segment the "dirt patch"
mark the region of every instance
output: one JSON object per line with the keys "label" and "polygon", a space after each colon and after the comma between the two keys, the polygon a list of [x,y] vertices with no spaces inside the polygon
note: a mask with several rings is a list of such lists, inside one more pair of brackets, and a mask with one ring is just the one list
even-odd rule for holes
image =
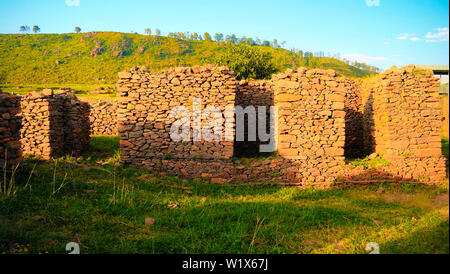
{"label": "dirt patch", "polygon": [[441,206],[449,205],[449,194],[447,194],[443,193],[445,194],[440,194],[435,197],[434,200]]}
{"label": "dirt patch", "polygon": [[381,196],[385,201],[389,203],[396,202],[400,202],[407,201],[412,199],[412,195],[398,192],[386,192],[388,193],[383,193]]}
{"label": "dirt patch", "polygon": [[449,219],[449,208],[441,208],[443,209],[439,209],[438,212],[442,215],[448,219]]}

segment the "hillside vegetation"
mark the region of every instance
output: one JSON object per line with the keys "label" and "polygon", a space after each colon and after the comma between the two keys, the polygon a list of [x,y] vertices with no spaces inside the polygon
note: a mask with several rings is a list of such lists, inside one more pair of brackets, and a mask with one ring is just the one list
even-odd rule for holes
{"label": "hillside vegetation", "polygon": [[[155,70],[160,70],[166,67],[182,65],[186,66],[201,65],[209,63],[219,63],[219,57],[223,55],[229,45],[225,42],[183,40],[171,37],[110,32],[90,32],[92,33],[49,34],[0,34],[0,84],[7,85],[48,84],[98,84],[114,84],[117,80],[117,72],[128,69],[136,65],[144,65]],[[301,66],[312,68],[334,69],[349,77],[363,77],[373,73],[349,65],[337,59],[325,57],[313,57],[305,58],[297,53],[282,48],[262,46],[251,46],[260,50],[262,54],[268,53],[271,57],[276,71],[280,71],[286,68],[295,68]]]}

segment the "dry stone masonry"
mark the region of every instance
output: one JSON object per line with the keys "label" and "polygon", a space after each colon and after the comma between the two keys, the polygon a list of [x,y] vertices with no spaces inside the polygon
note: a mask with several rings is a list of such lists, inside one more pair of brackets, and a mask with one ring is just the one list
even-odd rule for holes
{"label": "dry stone masonry", "polygon": [[[336,177],[345,176],[355,171],[344,163],[345,158],[361,157],[376,152],[393,163],[383,169],[390,174],[425,181],[430,179],[439,180],[445,178],[445,160],[440,155],[440,131],[441,115],[438,108],[437,81],[427,72],[410,67],[390,71],[362,81],[343,77],[333,70],[310,70],[301,68],[272,76],[272,80],[254,81],[236,81],[232,72],[225,68],[208,67],[174,68],[159,73],[151,74],[143,67],[136,67],[129,71],[119,73],[120,80],[118,86],[120,96],[118,108],[119,130],[121,141],[121,162],[137,167],[187,177],[199,177],[219,183],[230,182],[271,181],[307,185],[330,184]],[[185,106],[192,110],[192,101],[194,97],[202,99],[202,108],[206,105],[219,106],[223,112],[225,106],[274,106],[278,108],[277,124],[278,128],[277,143],[277,155],[258,161],[237,160],[231,157],[243,157],[242,151],[256,152],[260,141],[248,142],[248,131],[245,132],[246,142],[212,142],[204,141],[176,142],[170,139],[169,129],[176,119],[169,116],[170,109],[177,106]],[[195,117],[182,122],[190,125]]]}
{"label": "dry stone masonry", "polygon": [[438,93],[440,88],[439,79],[434,77],[431,71],[419,69],[413,66],[408,66],[400,69],[393,68],[362,82],[361,96],[362,100],[361,109],[363,116],[363,143],[368,153],[376,152],[392,163],[385,169],[394,174],[407,178],[412,178],[422,180],[437,180],[445,178],[445,160],[441,153],[441,129],[443,117],[440,105],[440,98]]}
{"label": "dry stone masonry", "polygon": [[91,135],[96,135],[113,136],[118,135],[117,120],[117,103],[113,102],[99,101],[90,105],[90,122],[91,132],[90,130]]}
{"label": "dry stone masonry", "polygon": [[21,113],[22,117],[21,140],[22,149],[24,154],[38,155],[46,159],[61,156],[66,154],[77,155],[89,144],[89,105],[80,101],[70,93],[61,93],[55,94],[50,90],[44,90],[44,93],[29,93],[21,98]]}
{"label": "dry stone masonry", "polygon": [[[151,169],[157,168],[159,161],[163,159],[214,159],[228,159],[233,156],[233,141],[234,132],[230,132],[231,141],[217,141],[207,142],[203,139],[199,140],[173,142],[170,136],[170,128],[176,118],[170,116],[171,109],[176,106],[183,106],[192,112],[194,105],[194,98],[200,98],[202,109],[205,105],[212,106],[217,106],[224,114],[226,106],[234,106],[235,100],[236,81],[233,73],[224,67],[207,66],[209,67],[184,67],[172,68],[160,73],[150,74],[144,67],[134,68],[129,72],[119,73],[120,80],[118,86],[119,97],[118,106],[119,135],[121,139],[121,160],[125,163],[140,167]],[[208,117],[191,117],[192,122],[188,119],[182,122],[189,125],[199,118],[203,124],[212,120]],[[228,117],[227,122],[234,126],[234,117]],[[226,120],[222,115],[221,119]]]}
{"label": "dry stone masonry", "polygon": [[19,113],[20,107],[20,99],[18,96],[3,92],[4,91],[0,90],[0,164],[3,166],[5,159],[9,162],[14,163],[21,161],[20,142],[20,131],[21,118]]}
{"label": "dry stone masonry", "polygon": [[[410,66],[399,69],[393,68],[375,76],[361,80],[343,77],[333,70],[288,69],[269,80],[251,81],[237,81],[233,72],[226,67],[204,66],[171,68],[157,73],[151,73],[144,67],[135,67],[119,74],[117,103],[100,102],[90,105],[81,102],[69,92],[53,93],[50,89],[40,93],[31,93],[21,97],[0,92],[0,162],[4,159],[6,151],[11,162],[20,161],[22,153],[39,155],[49,158],[67,154],[79,154],[89,142],[89,135],[120,135],[121,162],[138,168],[190,178],[200,177],[215,183],[240,182],[271,182],[301,185],[326,186],[334,182],[350,181],[358,177],[377,176],[386,180],[390,178],[428,182],[438,182],[446,179],[446,159],[441,156],[440,138],[443,115],[440,107],[439,84],[431,72]],[[270,121],[278,130],[276,137],[276,152],[253,160],[244,157],[258,155],[261,139],[249,141],[248,124],[259,123],[257,114],[255,121],[244,120],[245,142],[235,141],[238,124],[234,113],[226,113],[227,108],[236,106],[249,107],[267,106],[267,112],[272,105],[278,110],[273,118],[266,112],[266,133],[271,132]],[[376,171],[353,167],[345,163],[346,158],[364,157],[378,155],[389,161]],[[172,139],[170,130],[176,121],[181,129],[188,128],[188,139],[176,141]],[[193,129],[192,125],[199,125],[218,139],[211,141]],[[176,107],[184,107],[183,112],[190,114],[182,120],[171,112]],[[217,116],[205,112],[207,106],[215,106],[221,111]],[[210,125],[221,124],[221,132],[213,132]]]}
{"label": "dry stone masonry", "polygon": [[332,69],[328,71],[299,69],[298,71],[287,70],[285,74],[274,75],[275,104],[278,108],[278,153],[285,158],[305,160],[311,160],[331,158],[340,161],[344,161],[345,129],[345,118],[344,105],[346,88],[344,84]]}

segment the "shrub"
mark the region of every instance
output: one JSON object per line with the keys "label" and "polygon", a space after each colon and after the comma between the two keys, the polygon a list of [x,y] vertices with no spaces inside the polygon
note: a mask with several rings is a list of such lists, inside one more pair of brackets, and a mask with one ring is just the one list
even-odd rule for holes
{"label": "shrub", "polygon": [[276,70],[275,66],[273,62],[271,53],[267,52],[262,52],[262,50],[258,48],[245,45],[238,46],[230,44],[226,49],[224,53],[218,57],[217,64],[226,66],[235,72],[237,79],[268,79]]}

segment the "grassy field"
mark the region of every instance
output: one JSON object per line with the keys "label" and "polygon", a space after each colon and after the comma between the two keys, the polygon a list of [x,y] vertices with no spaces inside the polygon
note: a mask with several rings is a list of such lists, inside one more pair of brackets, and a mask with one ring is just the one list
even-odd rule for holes
{"label": "grassy field", "polygon": [[[17,94],[26,94],[30,92],[40,92],[44,89],[50,88],[55,91],[61,88],[70,88],[74,90],[77,95],[94,95],[89,93],[98,87],[109,88],[115,88],[115,85],[111,84],[33,84],[23,85],[19,86],[13,85],[0,84],[0,88],[5,92]],[[111,96],[115,96],[115,94],[111,94]]]}
{"label": "grassy field", "polygon": [[51,88],[54,92],[62,88],[70,88],[74,90],[77,97],[81,100],[86,102],[93,103],[99,100],[104,101],[113,101],[117,99],[117,96],[115,92],[106,94],[96,94],[90,93],[99,87],[107,88],[111,88],[115,90],[115,85],[109,84],[51,84],[33,84],[25,85],[18,87],[14,85],[0,85],[0,89],[5,92],[22,95],[32,92],[42,92],[43,89]]}
{"label": "grassy field", "polygon": [[72,241],[80,243],[81,253],[366,253],[365,246],[370,242],[378,242],[381,253],[449,253],[449,189],[440,189],[411,184],[381,184],[360,188],[349,187],[319,190],[280,187],[273,185],[218,185],[195,180],[184,180],[173,177],[156,176],[150,173],[118,165],[118,137],[93,137],[88,151],[78,159],[66,157],[50,162],[28,159],[19,169],[10,195],[0,194],[0,253],[65,253],[65,245]]}

